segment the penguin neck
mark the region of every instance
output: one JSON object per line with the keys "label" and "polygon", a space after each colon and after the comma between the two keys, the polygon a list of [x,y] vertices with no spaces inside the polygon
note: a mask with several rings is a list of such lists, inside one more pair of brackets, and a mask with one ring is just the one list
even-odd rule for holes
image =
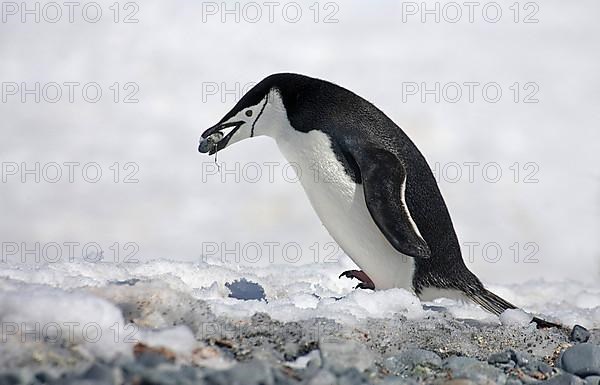
{"label": "penguin neck", "polygon": [[317,168],[321,168],[327,165],[320,161],[327,158],[332,151],[332,146],[330,138],[316,127],[307,132],[296,130],[292,125],[289,119],[280,94],[275,88],[269,94],[268,108],[265,110],[263,119],[266,123],[260,133],[273,138],[282,154],[299,175],[298,176],[301,183],[310,195],[309,190],[315,174],[322,171]]}
{"label": "penguin neck", "polygon": [[291,134],[295,131],[290,122],[287,116],[286,110],[281,95],[277,89],[272,89],[268,95],[267,107],[260,118],[259,125],[259,129],[256,131],[256,135],[264,135],[272,138],[279,144],[280,141],[290,140]]}

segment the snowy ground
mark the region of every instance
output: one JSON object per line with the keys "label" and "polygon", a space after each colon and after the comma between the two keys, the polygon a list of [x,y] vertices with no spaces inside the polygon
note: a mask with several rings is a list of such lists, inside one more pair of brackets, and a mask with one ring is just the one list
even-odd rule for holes
{"label": "snowy ground", "polygon": [[[351,262],[294,266],[275,265],[250,269],[235,269],[232,264],[214,260],[197,263],[158,260],[137,264],[118,264],[80,261],[36,266],[14,265],[1,271],[0,319],[2,323],[3,348],[0,353],[1,369],[18,377],[21,383],[34,383],[34,374],[65,381],[68,376],[82,375],[96,377],[90,365],[101,365],[103,375],[133,376],[131,364],[158,366],[156,376],[165,376],[171,369],[179,379],[185,367],[211,384],[206,376],[230,374],[237,369],[247,374],[257,370],[282,371],[288,383],[318,381],[319,376],[334,376],[333,385],[351,370],[354,382],[363,379],[377,383],[388,377],[436,378],[449,370],[446,366],[456,364],[456,378],[462,371],[488,380],[505,384],[507,374],[485,362],[490,355],[510,349],[530,355],[532,359],[554,365],[558,352],[569,346],[568,330],[540,330],[520,324],[518,317],[508,317],[504,322],[473,305],[443,299],[432,303],[422,303],[412,294],[400,289],[373,292],[352,289],[352,282],[337,277]],[[584,286],[574,282],[532,282],[520,285],[492,287],[496,292],[528,310],[569,326],[579,324],[591,329],[597,344],[600,335],[600,286]],[[426,349],[446,360],[426,373],[412,373],[399,364],[415,348]],[[466,356],[484,361],[451,363],[454,356]],[[152,370],[138,370],[140,375],[151,376]]]}
{"label": "snowy ground", "polygon": [[[536,279],[597,281],[600,276],[600,180],[598,144],[599,64],[597,13],[600,2],[590,0],[569,4],[556,0],[540,2],[536,23],[513,22],[514,0],[499,2],[504,14],[500,23],[484,22],[479,11],[471,24],[464,6],[462,22],[421,22],[419,14],[402,23],[403,1],[340,1],[335,23],[313,22],[312,1],[300,2],[304,17],[297,23],[286,23],[278,12],[272,24],[265,17],[259,22],[222,22],[219,13],[202,22],[203,2],[146,0],[140,5],[136,24],[111,23],[113,1],[99,1],[105,15],[99,23],[21,23],[18,14],[0,25],[0,76],[3,82],[28,83],[98,82],[104,92],[101,102],[87,103],[77,94],[73,104],[66,99],[66,88],[61,102],[22,103],[19,92],[0,105],[1,161],[34,168],[35,164],[79,162],[73,183],[69,183],[65,166],[61,182],[35,181],[31,174],[21,183],[23,168],[8,176],[0,191],[0,241],[33,247],[34,242],[97,242],[106,250],[116,242],[138,244],[137,258],[151,259],[167,257],[185,261],[200,257],[207,242],[233,248],[235,242],[297,242],[302,246],[304,263],[311,260],[310,245],[332,241],[312,210],[299,184],[284,177],[286,162],[272,141],[262,138],[240,143],[218,155],[224,174],[215,173],[214,159],[197,153],[198,138],[205,129],[219,120],[240,97],[242,88],[274,72],[292,71],[326,79],[347,87],[377,105],[407,132],[435,169],[466,257],[471,243],[479,244],[466,263],[484,281],[504,285]],[[501,85],[504,97],[497,103],[487,103],[480,95],[470,104],[465,87],[461,102],[436,101],[431,97],[424,104],[419,94],[403,99],[402,85],[410,82],[434,87],[434,83],[495,82]],[[139,86],[138,103],[113,103],[111,84],[133,82]],[[522,90],[517,104],[509,87],[516,82],[538,84],[537,103],[522,103],[529,90]],[[83,164],[98,162],[104,174],[98,183],[89,183],[81,178]],[[501,258],[483,253],[484,246],[496,243],[502,250]],[[520,22],[532,10],[521,1]],[[320,21],[332,11],[321,1]],[[465,163],[477,162],[472,179]],[[266,163],[276,162],[270,179]],[[496,166],[503,171],[499,181],[495,181]],[[138,183],[122,183],[130,174]],[[121,171],[115,184],[114,163]],[[216,93],[208,92],[206,86],[217,86]],[[426,5],[430,10],[438,1],[430,0]],[[526,242],[537,246],[537,251],[525,247]],[[489,176],[482,170],[490,164]]]}
{"label": "snowy ground", "polygon": [[[77,383],[79,373],[94,383],[171,383],[268,384],[275,383],[350,384],[381,381],[397,374],[437,380],[460,376],[461,370],[478,375],[473,382],[504,383],[525,372],[519,383],[552,377],[560,372],[537,363],[555,364],[556,354],[570,344],[568,335],[556,330],[542,331],[514,324],[519,317],[508,317],[505,324],[477,307],[448,300],[424,304],[402,289],[377,292],[352,290],[356,282],[337,278],[339,273],[353,266],[320,224],[299,184],[283,172],[287,163],[271,141],[259,137],[218,154],[222,173],[216,173],[215,159],[197,154],[198,135],[221,118],[242,94],[240,90],[270,74],[289,70],[333,81],[372,101],[405,130],[431,163],[451,213],[467,265],[496,293],[529,311],[569,326],[580,324],[592,330],[592,343],[600,344],[600,193],[599,66],[597,1],[498,2],[504,13],[501,22],[487,23],[478,12],[473,22],[463,21],[420,22],[420,14],[402,22],[403,2],[354,0],[339,2],[298,1],[305,15],[299,23],[286,22],[278,12],[273,22],[222,21],[219,14],[203,20],[204,2],[144,0],[136,14],[137,23],[112,22],[115,1],[101,0],[102,21],[21,22],[21,15],[8,15],[0,25],[0,78],[4,84],[99,83],[105,95],[98,103],[83,101],[79,92],[72,103],[65,96],[57,103],[25,101],[19,92],[0,102],[0,180],[0,319],[3,339],[0,349],[0,383]],[[423,101],[418,94],[403,100],[403,84],[498,83],[504,92],[501,100],[490,104],[478,94],[474,102]],[[38,182],[28,169],[67,162],[99,165],[104,175],[96,184],[84,180],[80,171],[69,182],[65,166],[57,184],[43,174]],[[490,355],[510,349],[533,355],[528,370],[513,353],[506,363],[485,365]],[[114,102],[114,83],[138,85],[137,103]],[[402,354],[412,347],[426,349],[431,353],[405,353],[421,363],[405,373]],[[501,179],[491,182],[481,169],[488,164],[502,169]],[[86,245],[101,246],[105,262],[84,262],[80,257],[98,255]],[[526,82],[537,85],[536,103],[524,103]],[[281,245],[299,245],[300,259],[281,252]],[[243,251],[253,244],[261,244],[257,261]],[[267,257],[267,242],[279,244],[274,261]],[[334,5],[336,23],[323,23]],[[231,293],[265,300],[230,299]],[[479,164],[471,181],[467,165]],[[473,357],[476,363],[451,359],[456,356]],[[317,22],[313,21],[314,4],[321,8]],[[523,21],[535,9],[535,24]],[[276,163],[271,179],[268,162]],[[428,10],[440,2],[426,1]],[[132,10],[121,8],[121,19]],[[520,92],[515,103],[513,84]],[[75,260],[68,258],[73,243]],[[123,183],[131,175],[135,183]]]}
{"label": "snowy ground", "polygon": [[[15,265],[2,271],[0,275],[9,279],[6,283],[8,288],[14,287],[17,301],[21,302],[18,296],[28,297],[18,285],[23,285],[31,291],[34,285],[56,288],[53,297],[62,290],[99,295],[112,302],[116,300],[109,294],[102,294],[105,286],[131,281],[152,285],[165,286],[207,303],[215,314],[235,318],[247,318],[258,312],[267,313],[274,319],[286,322],[321,317],[336,319],[341,322],[351,324],[367,318],[389,318],[398,313],[415,320],[431,316],[431,312],[423,311],[421,302],[412,294],[399,288],[385,291],[353,290],[356,281],[337,278],[340,273],[352,266],[351,260],[345,258],[336,263],[293,266],[287,265],[273,265],[264,267],[240,268],[233,264],[217,260],[196,263],[161,260],[135,264],[113,264],[105,262],[76,261],[72,263],[47,264],[34,267]],[[532,281],[518,285],[489,286],[499,295],[533,313],[546,315],[548,319],[570,326],[577,324],[591,328],[600,328],[600,286],[586,285],[571,281],[559,282]],[[498,324],[498,319],[474,305],[442,299],[425,305],[444,306],[453,317],[473,319]],[[242,301],[229,297],[233,289],[226,287],[239,280],[246,280],[258,284],[264,292],[265,301]],[[41,303],[32,303],[32,309],[38,309]],[[254,293],[258,291],[249,286],[248,292]],[[10,316],[6,310],[4,316]]]}

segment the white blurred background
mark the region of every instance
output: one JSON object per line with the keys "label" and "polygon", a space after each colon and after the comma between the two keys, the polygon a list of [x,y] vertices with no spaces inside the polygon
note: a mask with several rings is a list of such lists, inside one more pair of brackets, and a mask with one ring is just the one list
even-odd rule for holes
{"label": "white blurred background", "polygon": [[[468,8],[459,2],[463,15],[454,23],[456,7],[439,2],[439,23],[417,3],[388,1],[280,2],[273,10],[271,23],[265,3],[146,1],[142,3],[116,3],[120,11],[116,22],[113,2],[97,2],[103,16],[97,24],[84,20],[81,13],[86,1],[74,10],[73,24],[64,5],[62,19],[51,24],[54,12],[41,1],[39,24],[16,3],[18,10],[4,4],[0,31],[0,79],[4,98],[0,104],[0,159],[3,173],[0,188],[0,235],[4,261],[17,261],[39,242],[41,247],[53,242],[98,243],[108,256],[115,241],[122,261],[128,241],[139,246],[134,255],[139,261],[160,258],[194,261],[209,253],[237,262],[225,249],[242,256],[239,264],[269,263],[269,250],[275,251],[275,262],[305,263],[328,260],[330,239],[299,185],[286,173],[286,162],[271,140],[260,138],[242,142],[218,154],[222,174],[216,174],[213,158],[197,153],[198,136],[231,109],[243,89],[274,72],[296,72],[333,81],[372,101],[405,130],[435,169],[470,268],[487,283],[511,283],[525,280],[598,279],[600,275],[600,173],[599,163],[600,49],[599,3],[592,0],[570,3],[555,0],[540,2],[498,2],[483,16],[484,1],[473,10],[473,22],[469,21]],[[436,83],[462,85],[463,96],[455,103],[452,89],[436,103],[433,95],[406,93],[414,84],[432,89]],[[22,82],[31,90],[38,81],[42,87],[53,82],[62,85],[63,96],[54,104],[23,91]],[[98,103],[87,102],[81,95],[82,85],[95,81],[103,93]],[[482,98],[482,85],[497,82],[503,93],[494,104]],[[97,162],[103,174],[96,184],[82,178],[82,166]],[[64,174],[57,183],[49,183],[56,173],[43,166],[55,161]],[[80,82],[70,104],[64,82]],[[72,183],[68,182],[66,162],[78,162]],[[472,103],[468,101],[467,82],[478,82]],[[40,183],[23,168],[33,169],[39,161]],[[296,245],[283,256],[284,246],[298,244],[302,258],[296,262]],[[123,99],[138,87],[134,103],[123,103]],[[272,180],[265,162],[276,162]],[[503,11],[499,22],[491,22],[498,7]],[[138,183],[122,183],[131,172]],[[298,22],[293,22],[297,8],[303,12]],[[123,23],[127,14],[138,23]],[[467,165],[475,162],[472,180]],[[115,184],[114,163],[120,171]],[[114,82],[120,91],[115,103]],[[35,9],[36,3],[29,1],[26,8]],[[255,4],[263,11],[258,19]],[[533,102],[524,102],[533,91]],[[265,242],[277,242],[273,250]],[[93,19],[95,7],[87,10]],[[74,246],[80,256],[83,246]]]}

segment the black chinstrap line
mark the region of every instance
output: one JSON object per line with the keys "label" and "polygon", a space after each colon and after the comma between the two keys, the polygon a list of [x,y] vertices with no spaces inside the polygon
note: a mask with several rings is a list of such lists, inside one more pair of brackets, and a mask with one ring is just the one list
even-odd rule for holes
{"label": "black chinstrap line", "polygon": [[263,105],[259,113],[253,123],[251,129],[251,133],[250,137],[253,137],[254,135],[255,126],[259,119],[263,113],[265,109],[268,102],[268,98],[269,96],[267,93],[265,102]]}

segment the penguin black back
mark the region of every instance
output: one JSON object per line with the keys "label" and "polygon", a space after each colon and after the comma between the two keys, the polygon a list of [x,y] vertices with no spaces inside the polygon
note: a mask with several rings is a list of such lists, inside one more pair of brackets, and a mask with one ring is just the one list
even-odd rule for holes
{"label": "penguin black back", "polygon": [[[295,74],[275,74],[265,79],[264,90],[274,86],[280,91],[291,124],[294,129],[303,132],[319,129],[331,137],[335,154],[356,183],[363,183],[355,157],[367,144],[385,149],[399,158],[407,170],[406,191],[406,203],[414,221],[431,251],[431,258],[417,259],[413,285],[417,295],[423,287],[430,286],[461,289],[465,286],[476,285],[480,282],[464,265],[459,244],[449,213],[434,176],[425,158],[401,128],[370,102],[348,90],[329,82]],[[447,280],[449,274],[457,279]]]}

